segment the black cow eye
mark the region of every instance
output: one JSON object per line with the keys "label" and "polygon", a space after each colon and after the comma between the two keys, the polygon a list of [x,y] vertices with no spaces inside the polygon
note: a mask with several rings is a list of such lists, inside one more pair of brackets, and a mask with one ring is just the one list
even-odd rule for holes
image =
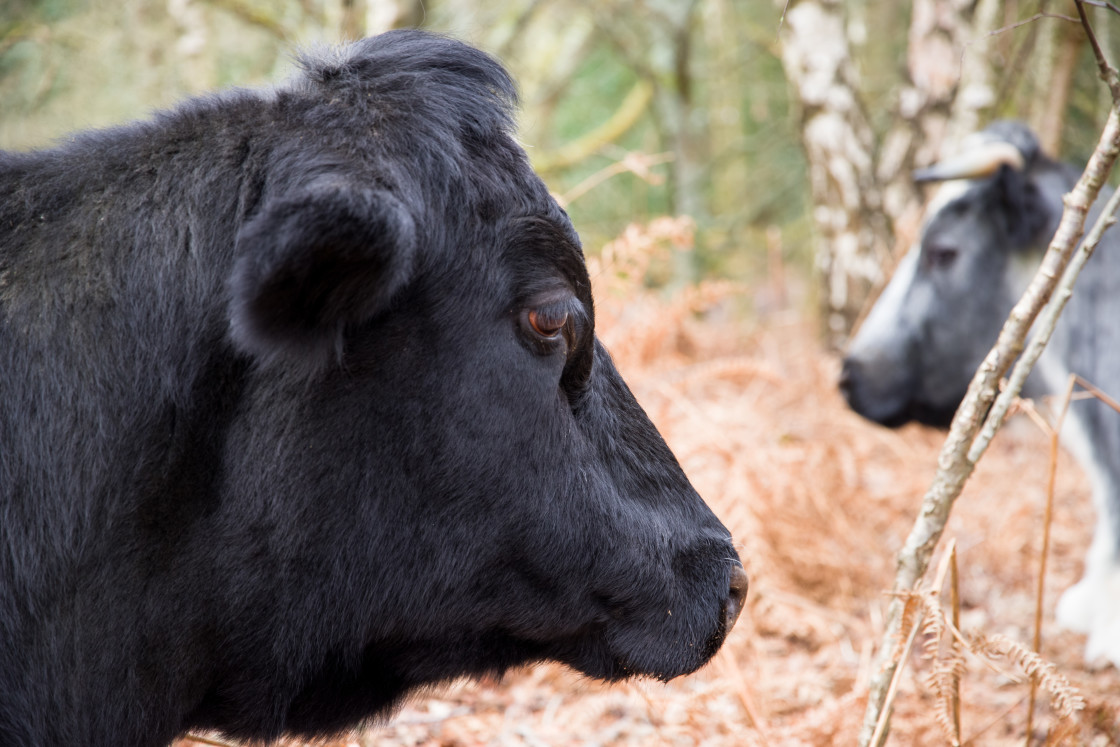
{"label": "black cow eye", "polygon": [[525,322],[532,332],[544,339],[551,340],[559,337],[568,323],[569,315],[565,309],[543,307],[530,309],[525,314]]}
{"label": "black cow eye", "polygon": [[578,300],[570,293],[554,293],[543,294],[525,304],[521,309],[518,319],[521,339],[529,345],[531,350],[541,355],[548,356],[562,352],[569,353],[575,348],[588,321]]}
{"label": "black cow eye", "polygon": [[957,258],[959,253],[957,248],[952,246],[928,246],[925,251],[925,258],[927,266],[933,269],[947,269],[954,263]]}

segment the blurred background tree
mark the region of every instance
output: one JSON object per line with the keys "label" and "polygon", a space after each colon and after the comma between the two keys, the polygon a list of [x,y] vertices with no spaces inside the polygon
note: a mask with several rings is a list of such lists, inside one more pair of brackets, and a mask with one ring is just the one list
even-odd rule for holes
{"label": "blurred background tree", "polygon": [[[465,39],[501,57],[519,81],[522,94],[521,137],[538,169],[572,216],[592,254],[630,223],[668,214],[690,214],[697,225],[695,251],[676,254],[650,281],[672,287],[713,275],[739,280],[757,289],[743,304],[744,313],[768,313],[787,304],[785,278],[811,280],[794,303],[819,313],[827,344],[841,346],[859,312],[916,233],[922,197],[908,174],[993,117],[1023,117],[1038,130],[1051,152],[1074,161],[1088,156],[1108,104],[1078,27],[1061,17],[1072,12],[1065,0],[791,0],[509,0],[499,3],[480,0],[0,0],[0,149],[44,147],[67,132],[136,119],[189,95],[236,85],[262,85],[282,79],[292,68],[291,50],[308,44],[330,44],[400,26],[421,26]],[[1120,40],[1117,14],[1102,6],[1093,21],[1114,55]]]}

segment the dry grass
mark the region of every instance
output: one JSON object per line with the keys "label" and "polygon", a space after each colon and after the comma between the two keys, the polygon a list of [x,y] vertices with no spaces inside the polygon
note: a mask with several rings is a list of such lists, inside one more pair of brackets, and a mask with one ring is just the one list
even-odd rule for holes
{"label": "dry grass", "polygon": [[[721,311],[728,287],[705,286],[669,297],[642,289],[641,279],[669,246],[689,246],[690,224],[668,221],[624,235],[595,266],[599,330],[632,388],[669,442],[699,491],[735,534],[752,582],[748,608],[719,656],[701,672],[665,685],[641,682],[607,688],[555,666],[536,667],[495,682],[457,684],[409,703],[391,723],[335,743],[371,747],[411,745],[853,745],[862,719],[871,653],[878,642],[897,550],[912,525],[914,511],[933,474],[942,434],[914,426],[892,432],[866,423],[847,409],[835,389],[838,360],[822,352],[810,325],[798,315],[781,311],[748,323]],[[955,541],[959,571],[959,638],[952,642],[948,596],[930,591],[921,597],[926,620],[899,682],[890,743],[901,745],[949,744],[947,701],[958,677],[962,743],[977,745],[1024,745],[1030,673],[1041,677],[1031,744],[1120,745],[1120,676],[1113,667],[1091,672],[1081,658],[1084,637],[1059,631],[1052,621],[1057,595],[1077,579],[1093,521],[1086,482],[1069,458],[1060,456],[1041,657],[1030,652],[1048,467],[1048,439],[1025,418],[1017,418],[997,437],[957,504],[946,534]]]}

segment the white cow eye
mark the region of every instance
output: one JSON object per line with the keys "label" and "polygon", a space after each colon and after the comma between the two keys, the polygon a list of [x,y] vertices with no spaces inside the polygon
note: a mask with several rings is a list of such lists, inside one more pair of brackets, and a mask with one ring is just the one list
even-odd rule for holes
{"label": "white cow eye", "polygon": [[959,254],[959,250],[955,246],[936,245],[926,247],[924,251],[924,257],[926,266],[931,269],[948,269],[955,261]]}

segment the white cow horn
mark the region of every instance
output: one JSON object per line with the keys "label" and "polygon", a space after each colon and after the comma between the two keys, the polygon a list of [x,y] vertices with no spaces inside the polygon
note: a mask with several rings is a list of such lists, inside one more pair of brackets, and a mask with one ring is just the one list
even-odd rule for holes
{"label": "white cow horn", "polygon": [[993,141],[955,156],[914,172],[913,177],[916,182],[943,181],[954,179],[980,178],[989,176],[996,172],[1001,165],[1007,165],[1017,170],[1023,170],[1025,163],[1023,156],[1017,147],[1007,142]]}

